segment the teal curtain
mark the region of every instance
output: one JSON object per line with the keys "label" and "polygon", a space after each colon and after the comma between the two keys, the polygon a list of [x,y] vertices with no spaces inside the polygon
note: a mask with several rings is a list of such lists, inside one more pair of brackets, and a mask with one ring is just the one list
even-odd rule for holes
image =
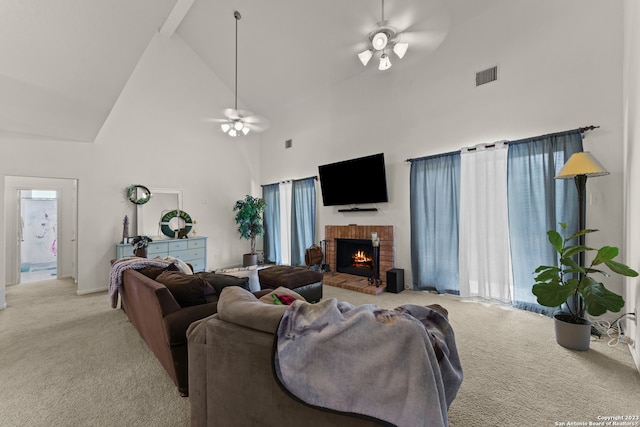
{"label": "teal curtain", "polygon": [[514,292],[513,303],[515,307],[550,315],[556,310],[538,305],[531,290],[534,283],[534,271],[540,265],[556,265],[556,254],[547,239],[547,231],[553,229],[561,232],[558,222],[567,223],[569,235],[578,230],[578,200],[577,191],[573,180],[553,179],[572,154],[582,150],[582,135],[579,129],[576,130],[509,142],[507,173],[510,245]]}
{"label": "teal curtain", "polygon": [[460,152],[455,152],[412,160],[410,174],[410,215],[411,237],[411,262],[414,290],[435,290],[442,293],[459,293],[458,233],[460,174]]}
{"label": "teal curtain", "polygon": [[296,266],[305,266],[305,250],[315,242],[316,199],[315,179],[314,177],[293,181],[292,188],[292,205],[291,214],[292,218],[291,243],[291,265]]}
{"label": "teal curtain", "polygon": [[280,229],[280,204],[279,183],[265,185],[262,188],[263,198],[265,202],[265,210],[263,214],[264,229],[263,244],[264,256],[265,262],[280,264],[281,260]]}

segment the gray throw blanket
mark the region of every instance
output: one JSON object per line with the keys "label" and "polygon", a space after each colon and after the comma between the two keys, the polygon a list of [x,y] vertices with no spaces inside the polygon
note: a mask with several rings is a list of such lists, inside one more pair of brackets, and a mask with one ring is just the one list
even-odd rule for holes
{"label": "gray throw blanket", "polygon": [[373,305],[356,306],[329,298],[314,305],[296,300],[287,310],[280,323],[274,348],[274,366],[277,379],[288,392],[307,404],[336,411],[365,415],[401,427],[448,426],[448,408],[456,394],[462,381],[462,371],[453,332],[446,317],[446,310],[439,306],[404,305],[394,310],[383,309]]}
{"label": "gray throw blanket", "polygon": [[171,261],[167,261],[158,259],[152,259],[137,257],[127,257],[116,260],[112,265],[110,273],[109,284],[109,293],[112,309],[117,307],[119,291],[122,289],[122,276],[124,271],[128,269],[140,269],[149,266],[154,266],[167,267],[175,262]]}

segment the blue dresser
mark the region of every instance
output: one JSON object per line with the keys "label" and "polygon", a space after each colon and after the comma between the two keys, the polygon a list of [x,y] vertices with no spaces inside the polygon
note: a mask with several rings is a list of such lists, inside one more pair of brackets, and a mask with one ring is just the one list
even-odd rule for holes
{"label": "blue dresser", "polygon": [[[153,241],[147,246],[147,257],[150,258],[172,256],[192,265],[195,272],[206,271],[206,261],[207,237],[200,237],[184,239],[165,239],[152,237]],[[116,244],[116,258],[119,259],[124,257],[133,256],[133,246],[130,244]]]}

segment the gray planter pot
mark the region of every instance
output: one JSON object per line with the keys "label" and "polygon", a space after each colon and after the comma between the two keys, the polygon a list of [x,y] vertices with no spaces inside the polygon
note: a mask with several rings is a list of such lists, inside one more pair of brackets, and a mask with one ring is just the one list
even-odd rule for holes
{"label": "gray planter pot", "polygon": [[559,345],[572,350],[585,351],[589,349],[591,332],[591,323],[585,320],[586,324],[581,324],[569,323],[567,320],[571,317],[564,314],[558,314],[554,316],[556,340]]}
{"label": "gray planter pot", "polygon": [[244,254],[243,257],[243,265],[244,267],[256,265],[258,264],[258,255],[256,254]]}

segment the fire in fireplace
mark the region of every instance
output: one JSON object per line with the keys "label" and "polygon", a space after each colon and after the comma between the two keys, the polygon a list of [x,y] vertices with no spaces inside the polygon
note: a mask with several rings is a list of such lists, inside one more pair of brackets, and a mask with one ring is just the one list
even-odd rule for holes
{"label": "fire in fireplace", "polygon": [[371,276],[374,264],[373,253],[373,246],[371,240],[361,239],[336,239],[336,271],[339,272],[367,277]]}

